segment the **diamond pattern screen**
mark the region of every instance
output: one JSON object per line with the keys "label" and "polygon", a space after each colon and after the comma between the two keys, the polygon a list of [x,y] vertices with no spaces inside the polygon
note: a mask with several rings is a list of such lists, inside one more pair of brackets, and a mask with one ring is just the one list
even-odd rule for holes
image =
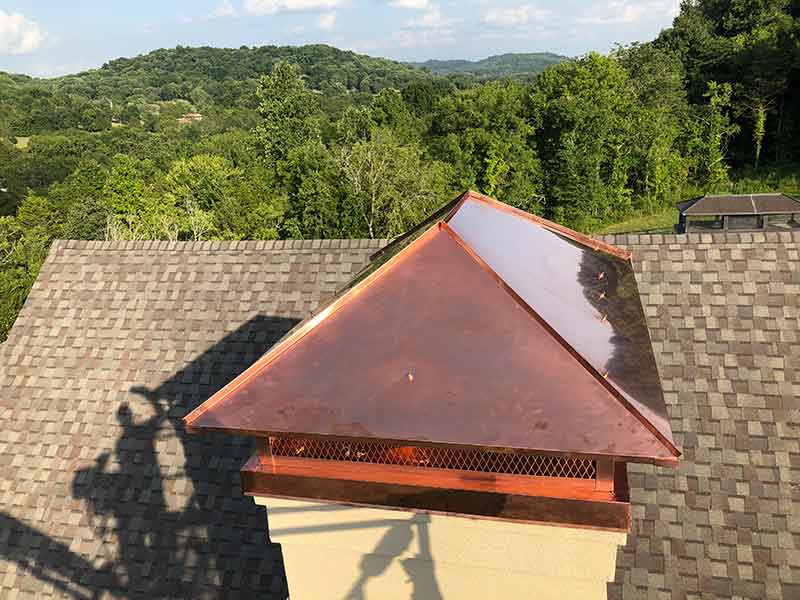
{"label": "diamond pattern screen", "polygon": [[324,440],[316,438],[271,437],[269,446],[272,455],[277,456],[324,460],[395,465],[429,468],[548,477],[596,479],[596,462],[591,460],[539,454],[526,454],[444,447],[427,447],[358,440]]}

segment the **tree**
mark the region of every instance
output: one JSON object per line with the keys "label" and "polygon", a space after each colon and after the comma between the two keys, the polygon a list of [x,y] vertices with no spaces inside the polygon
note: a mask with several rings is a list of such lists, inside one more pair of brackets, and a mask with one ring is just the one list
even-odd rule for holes
{"label": "tree", "polygon": [[400,145],[389,130],[376,130],[369,141],[359,141],[351,147],[342,150],[341,169],[346,194],[345,209],[352,215],[355,228],[349,235],[371,237],[393,237],[402,233],[431,213],[441,204],[443,198],[448,198],[452,193],[447,190],[447,173],[444,165],[434,161],[423,163],[421,149],[415,145]]}
{"label": "tree", "polygon": [[[734,122],[743,135],[733,139],[731,147],[734,154],[740,161],[745,159],[760,160],[763,146],[774,144],[776,161],[783,160],[785,147],[792,134],[786,131],[788,109],[798,109],[790,97],[790,83],[797,80],[798,72],[797,14],[793,12],[793,3],[787,0],[697,0],[683,3],[673,27],[661,33],[655,43],[678,52],[686,68],[690,101],[701,105],[711,81],[732,86],[730,106]],[[766,126],[771,119],[774,124],[772,130]],[[792,133],[796,133],[798,124],[792,124]]]}
{"label": "tree", "polygon": [[541,210],[542,173],[534,142],[534,130],[527,118],[527,89],[515,82],[493,82],[486,85],[455,93],[440,100],[432,119],[431,129],[433,156],[453,164],[454,186],[459,189],[474,188],[519,207],[536,212]]}
{"label": "tree", "polygon": [[296,65],[280,60],[273,68],[271,74],[260,79],[258,88],[259,110],[262,120],[255,130],[256,139],[269,163],[274,164],[284,161],[290,151],[305,143],[319,139],[320,133],[318,104],[316,95],[307,90],[299,69]]}
{"label": "tree", "polygon": [[281,227],[282,236],[296,238],[311,238],[347,236],[346,230],[340,220],[338,209],[340,194],[338,187],[338,172],[337,165],[331,152],[318,139],[292,149],[280,166],[279,176],[287,193],[287,207]]}
{"label": "tree", "polygon": [[712,81],[708,86],[708,90],[705,96],[708,102],[705,106],[695,106],[695,118],[689,123],[688,136],[688,150],[694,161],[694,178],[707,191],[712,191],[728,182],[728,166],[725,161],[730,138],[738,131],[738,126],[731,123],[728,111],[730,107],[732,90],[731,84],[718,84]]}
{"label": "tree", "polygon": [[551,218],[578,228],[590,229],[630,209],[632,192],[628,178],[631,163],[630,132],[636,105],[627,73],[617,59],[596,54],[590,54],[578,60],[562,63],[545,71],[538,79],[532,95],[532,115],[538,152],[545,170],[546,211]]}
{"label": "tree", "polygon": [[633,123],[629,130],[630,168],[628,175],[631,186],[637,198],[638,208],[653,210],[661,203],[671,202],[680,197],[687,180],[688,166],[682,140],[686,122],[691,116],[684,83],[685,71],[676,52],[649,44],[634,44],[627,47],[618,47],[614,54],[629,75],[628,80],[636,101],[635,109],[631,117]]}
{"label": "tree", "polygon": [[215,229],[221,239],[277,239],[286,209],[287,200],[285,196],[275,194],[266,183],[267,178],[263,168],[254,167],[254,170],[235,182],[236,190],[232,193],[227,195],[215,205],[214,214]]}
{"label": "tree", "polygon": [[46,198],[30,193],[21,204],[16,217],[0,217],[0,341],[4,340],[34,281],[46,257],[52,240],[58,236],[61,224],[59,213]]}
{"label": "tree", "polygon": [[110,170],[103,187],[102,194],[104,201],[114,214],[122,217],[127,216],[134,216],[142,211],[145,201],[145,196],[148,190],[144,175],[142,162],[126,154],[118,154],[113,158]]}

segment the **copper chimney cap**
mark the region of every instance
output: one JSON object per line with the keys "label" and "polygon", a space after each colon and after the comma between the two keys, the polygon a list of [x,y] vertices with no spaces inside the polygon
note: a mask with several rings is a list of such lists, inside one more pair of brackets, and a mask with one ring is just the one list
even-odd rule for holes
{"label": "copper chimney cap", "polygon": [[305,436],[312,439],[352,439],[552,454],[581,458],[613,459],[676,466],[679,453],[673,441],[651,343],[629,253],[474,192],[465,193],[414,230],[375,254],[372,261],[331,303],[299,325],[253,365],[185,418],[187,426],[193,431],[222,431],[265,438],[272,436]]}

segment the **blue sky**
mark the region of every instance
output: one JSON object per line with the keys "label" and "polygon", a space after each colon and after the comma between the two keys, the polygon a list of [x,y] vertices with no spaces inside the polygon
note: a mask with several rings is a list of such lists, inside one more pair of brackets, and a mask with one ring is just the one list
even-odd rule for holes
{"label": "blue sky", "polygon": [[403,60],[423,60],[429,58],[480,58],[504,52],[550,51],[573,56],[592,50],[607,51],[617,42],[648,41],[671,22],[678,9],[679,0],[324,0],[148,0],[128,1],[0,0],[0,70],[50,76],[98,67],[110,59],[144,53],[159,47],[182,45],[204,45],[234,47],[246,45],[325,43],[367,54]]}

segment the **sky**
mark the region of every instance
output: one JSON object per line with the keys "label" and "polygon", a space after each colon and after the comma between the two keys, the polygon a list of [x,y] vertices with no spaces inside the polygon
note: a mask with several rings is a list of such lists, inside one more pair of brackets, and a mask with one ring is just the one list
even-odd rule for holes
{"label": "sky", "polygon": [[411,61],[458,58],[476,59],[507,52],[554,52],[572,57],[594,50],[607,53],[615,44],[650,40],[663,28],[669,26],[678,9],[679,0],[392,0],[139,0],[132,2],[121,0],[0,0],[0,70],[49,77],[99,67],[112,58],[133,56],[163,47],[208,45],[222,47],[323,43],[371,55]]}

